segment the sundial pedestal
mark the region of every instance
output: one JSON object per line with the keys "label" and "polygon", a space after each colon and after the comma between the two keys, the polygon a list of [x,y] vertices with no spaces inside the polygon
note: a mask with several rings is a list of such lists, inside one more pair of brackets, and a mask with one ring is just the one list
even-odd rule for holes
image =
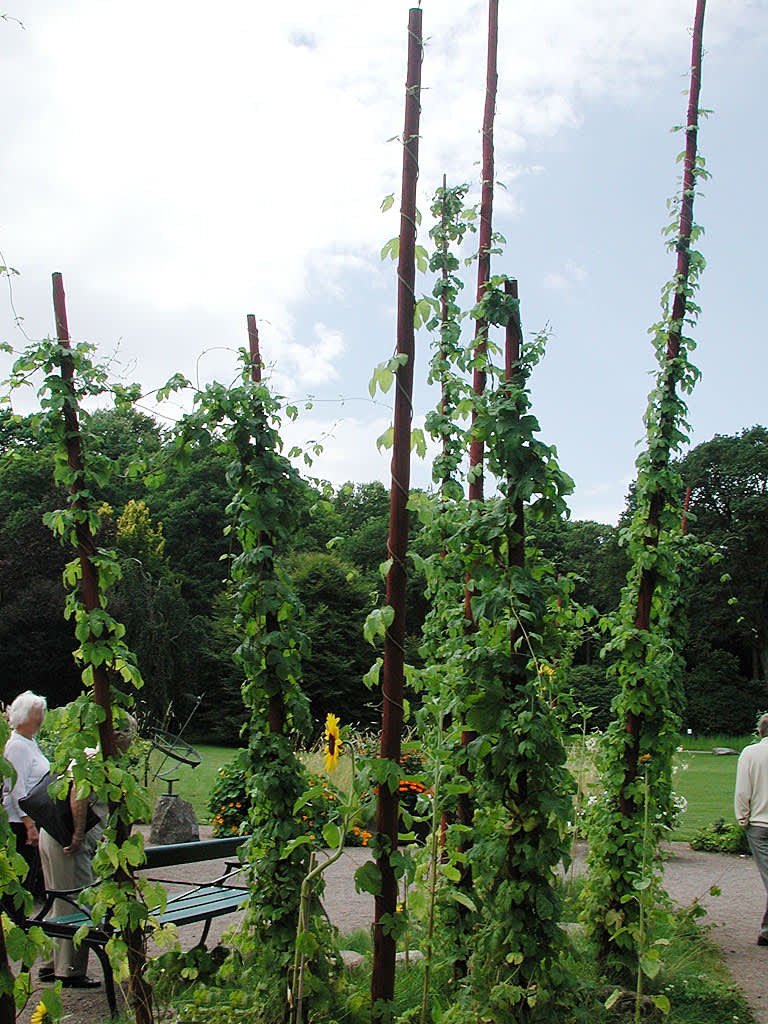
{"label": "sundial pedestal", "polygon": [[179,796],[169,792],[159,797],[152,816],[150,838],[150,843],[154,845],[166,845],[200,841],[199,828],[193,806]]}

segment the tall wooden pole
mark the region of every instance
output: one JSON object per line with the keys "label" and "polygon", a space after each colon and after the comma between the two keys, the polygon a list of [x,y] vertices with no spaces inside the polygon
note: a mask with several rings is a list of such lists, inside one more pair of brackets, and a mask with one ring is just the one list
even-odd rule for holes
{"label": "tall wooden pole", "polygon": [[[262,379],[262,368],[259,335],[255,315],[247,313],[247,324],[251,370],[251,376],[254,383],[259,383]],[[282,734],[284,730],[285,716],[284,696],[281,689],[269,697],[268,710],[269,727],[272,734]],[[266,633],[273,633],[280,629],[277,615],[272,611],[266,613]],[[273,570],[271,559],[266,568],[269,573]]]}
{"label": "tall wooden pole", "polygon": [[247,326],[249,341],[249,349],[251,361],[251,371],[252,379],[256,384],[262,381],[259,335],[255,315],[247,314]]}
{"label": "tall wooden pole", "polygon": [[[477,285],[476,299],[479,303],[483,298],[490,274],[492,239],[492,223],[494,188],[494,121],[498,78],[497,67],[498,35],[498,0],[489,0],[489,15],[486,94],[485,99],[482,136],[482,176]],[[483,500],[483,441],[472,437],[470,449],[470,465],[469,500]],[[487,349],[488,323],[479,318],[476,322],[474,355],[478,361],[483,361]],[[473,372],[473,389],[476,395],[480,395],[485,391],[486,375],[484,367],[476,365]],[[466,616],[471,619],[471,610]]]}
{"label": "tall wooden pole", "polygon": [[[482,177],[477,286],[476,301],[482,301],[490,276],[494,172],[494,145],[493,136],[498,76],[497,69],[498,35],[498,0],[489,0],[489,12],[486,85],[482,138]],[[470,501],[482,501],[484,492],[483,481],[484,446],[482,440],[475,437],[473,431],[470,446],[470,461],[468,495]],[[476,363],[473,373],[473,391],[478,396],[483,394],[486,384],[486,372],[483,364],[487,348],[488,323],[479,318],[476,322],[474,353]],[[473,801],[467,793],[459,798],[458,817],[462,825],[471,827],[474,816]],[[475,624],[471,606],[472,588],[470,570],[465,583],[464,614],[468,633],[474,632]],[[461,869],[461,884],[463,888],[472,888],[471,869],[468,861],[463,861]],[[466,749],[475,737],[475,731],[464,728],[461,737],[461,745]],[[460,961],[456,965],[456,973],[463,974],[467,966]],[[469,843],[463,840],[461,848],[465,853]],[[477,416],[473,411],[472,421],[473,427]],[[459,914],[464,912],[459,904]]]}
{"label": "tall wooden pole", "polygon": [[[62,275],[53,273],[53,298],[57,336],[61,349],[61,372],[65,397],[62,409],[65,426],[65,442],[68,464],[74,476],[71,485],[72,505],[76,510],[86,512],[85,503],[78,493],[84,481],[84,471],[78,407],[74,383],[74,361],[72,356]],[[146,934],[142,923],[128,924],[122,932],[126,944],[129,972],[129,1000],[134,1010],[136,1024],[154,1024],[153,991],[145,976],[146,960]],[[99,583],[98,572],[93,561],[96,551],[94,539],[87,521],[78,521],[75,527],[78,554],[81,566],[81,589],[85,611],[90,612],[99,607]],[[104,709],[104,720],[98,724],[102,754],[105,759],[114,757],[116,752],[111,702],[110,688],[104,665],[92,666],[94,702]],[[117,825],[117,841],[120,845],[128,838],[129,825],[121,819]],[[129,871],[121,866],[115,874],[119,883],[133,884]]]}
{"label": "tall wooden pole", "polygon": [[[80,511],[86,511],[84,504],[78,493],[84,479],[81,438],[78,419],[78,407],[74,384],[74,362],[72,356],[62,275],[56,271],[52,276],[53,298],[57,337],[61,348],[61,375],[64,388],[65,400],[62,407],[65,426],[65,442],[68,464],[74,476],[70,486],[73,507]],[[81,566],[81,591],[85,609],[88,614],[99,607],[99,586],[98,573],[93,563],[96,547],[87,521],[78,521],[75,528],[78,555]],[[103,757],[111,757],[115,754],[114,734],[109,685],[104,665],[93,666],[94,701],[104,709],[105,717],[99,725],[99,733]]]}
{"label": "tall wooden pole", "polygon": [[[674,375],[669,372],[680,352],[681,335],[686,312],[694,197],[695,193],[698,120],[701,77],[703,28],[706,0],[697,0],[693,34],[691,70],[682,189],[675,278],[676,282],[666,349],[667,378],[665,391],[673,397],[676,387]],[[619,803],[622,814],[630,819],[635,814],[635,801],[631,794],[638,772],[639,745],[642,728],[642,716],[628,711],[625,725],[630,741],[625,748],[624,763],[624,776],[619,795]],[[639,585],[634,625],[637,630],[646,631],[650,628],[651,605],[657,581],[655,567],[642,569]],[[662,511],[670,496],[662,488],[652,495],[647,520],[647,544],[657,546]],[[668,445],[654,460],[660,470],[669,463],[670,453]],[[671,414],[662,408],[660,416],[660,433],[665,436]]]}
{"label": "tall wooden pole", "polygon": [[[382,680],[383,698],[381,756],[399,766],[403,717],[406,563],[408,539],[408,502],[410,482],[410,443],[414,358],[415,254],[422,43],[422,13],[420,8],[411,8],[409,15],[407,68],[398,279],[397,354],[405,357],[396,374],[393,450],[391,472],[390,524],[388,550],[392,563],[387,576],[386,602],[394,610],[394,618],[386,634]],[[376,859],[381,878],[381,892],[375,896],[374,953],[371,988],[374,1023],[379,1024],[386,1016],[385,1004],[393,999],[395,978],[395,940],[384,922],[396,914],[397,880],[388,855],[397,848],[399,802],[397,789],[392,793],[386,784],[380,784],[377,802],[376,830],[381,850]]]}
{"label": "tall wooden pole", "polygon": [[[522,332],[519,314],[518,313],[507,323],[505,335],[505,383],[508,388],[516,381],[522,385],[523,381],[519,366],[522,346]],[[514,500],[514,521],[508,536],[508,565],[525,568],[525,532],[524,505],[522,497],[516,496]],[[517,620],[510,630],[510,653],[511,663],[510,680],[511,696],[526,683],[526,671],[527,655],[519,652],[517,646],[522,637],[522,630],[520,624]],[[521,770],[518,775],[517,783],[520,802],[528,797],[528,770]],[[505,293],[514,300],[519,300],[517,280],[507,280],[505,284]],[[509,863],[514,863],[514,846],[517,841],[516,837],[511,837],[509,845]],[[513,480],[508,480],[508,501],[513,489]]]}
{"label": "tall wooden pole", "polygon": [[[505,382],[509,387],[520,373],[514,367],[520,362],[522,343],[522,333],[519,315],[517,315],[507,323],[505,339]],[[525,541],[524,511],[522,498],[516,498],[514,508],[514,532],[517,539],[509,545],[509,564],[521,567],[525,565],[524,545]],[[516,280],[507,280],[505,284],[505,293],[511,298],[518,302],[518,285]],[[514,629],[512,638],[513,646],[512,654],[514,659],[514,644],[517,638],[519,626]]]}

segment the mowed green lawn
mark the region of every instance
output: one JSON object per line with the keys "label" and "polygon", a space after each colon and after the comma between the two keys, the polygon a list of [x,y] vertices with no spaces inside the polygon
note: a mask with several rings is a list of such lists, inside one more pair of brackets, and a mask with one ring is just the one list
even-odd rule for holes
{"label": "mowed green lawn", "polygon": [[[708,752],[697,752],[686,750],[678,755],[678,768],[675,778],[675,790],[687,799],[687,809],[682,817],[679,829],[674,833],[673,838],[688,841],[697,829],[720,818],[728,822],[733,821],[733,795],[737,758],[733,756],[716,756]],[[174,791],[194,805],[199,823],[209,823],[211,816],[207,806],[209,794],[220,769],[234,757],[236,751],[228,748],[196,745],[203,761],[195,770],[180,764],[172,774],[179,779],[174,785]],[[321,770],[321,757],[310,755],[312,770]],[[730,744],[739,750],[750,740],[744,739],[739,742],[731,740]],[[157,792],[165,792],[166,786],[155,783]],[[705,746],[704,742],[698,744],[694,738],[690,745]],[[338,783],[349,782],[346,778],[338,778]],[[343,774],[344,765],[340,765],[339,776]]]}
{"label": "mowed green lawn", "polygon": [[[198,823],[209,823],[212,817],[208,809],[209,795],[215,783],[219,770],[233,758],[238,751],[230,748],[193,744],[201,757],[201,763],[194,769],[186,765],[166,760],[156,751],[152,754],[151,767],[153,771],[160,771],[164,774],[172,768],[168,777],[178,780],[173,783],[173,792],[192,804],[195,810]],[[167,792],[168,787],[163,778],[157,778],[150,783],[156,795]]]}
{"label": "mowed green lawn", "polygon": [[732,755],[717,756],[710,753],[685,751],[678,756],[678,766],[674,785],[675,791],[687,800],[687,809],[682,817],[680,826],[671,838],[688,841],[697,829],[720,818],[729,823],[734,820],[733,798],[737,761],[737,757]]}

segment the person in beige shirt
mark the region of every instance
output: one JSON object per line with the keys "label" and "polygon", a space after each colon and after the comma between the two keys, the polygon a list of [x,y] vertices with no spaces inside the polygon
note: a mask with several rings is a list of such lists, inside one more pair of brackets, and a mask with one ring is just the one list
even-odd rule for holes
{"label": "person in beige shirt", "polygon": [[[763,714],[758,723],[759,741],[746,747],[738,758],[734,803],[735,815],[740,825],[745,828],[750,849],[768,894],[768,714]],[[768,899],[757,941],[757,945],[768,946]]]}

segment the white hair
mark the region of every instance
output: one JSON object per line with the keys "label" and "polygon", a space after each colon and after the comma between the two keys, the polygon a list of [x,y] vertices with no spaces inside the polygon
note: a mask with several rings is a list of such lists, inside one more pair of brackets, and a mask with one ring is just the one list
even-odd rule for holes
{"label": "white hair", "polygon": [[27,722],[31,714],[35,708],[42,708],[44,716],[47,710],[47,703],[45,698],[29,690],[27,690],[16,697],[10,705],[8,709],[8,718],[11,728],[15,729]]}
{"label": "white hair", "polygon": [[127,746],[138,731],[138,724],[137,720],[133,715],[126,711],[121,717],[119,723],[114,725],[114,734],[116,741],[123,741]]}

